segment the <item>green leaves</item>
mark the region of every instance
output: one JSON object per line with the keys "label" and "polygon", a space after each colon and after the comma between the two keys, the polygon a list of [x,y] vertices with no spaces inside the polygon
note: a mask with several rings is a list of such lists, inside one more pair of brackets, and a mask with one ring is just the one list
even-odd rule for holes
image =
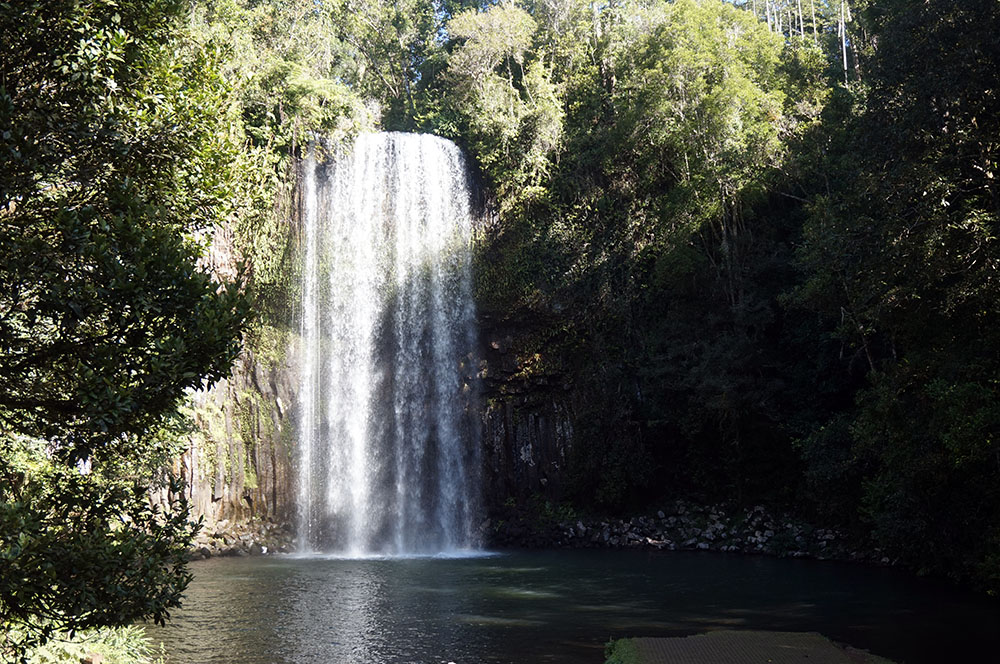
{"label": "green leaves", "polygon": [[183,3],[163,0],[124,3],[51,0],[32,13],[0,5],[0,41],[12,47],[1,55],[0,125],[5,131],[0,167],[0,380],[0,624],[17,626],[18,641],[0,643],[4,660],[54,633],[149,618],[162,621],[179,601],[188,577],[182,565],[192,530],[180,483],[168,483],[163,507],[150,505],[149,491],[176,450],[164,432],[186,392],[225,377],[238,351],[248,308],[236,273],[229,282],[208,273],[203,252],[214,225],[231,219],[250,194],[241,168],[243,140],[231,131],[232,108],[213,53],[182,39],[178,21]]}
{"label": "green leaves", "polygon": [[531,15],[513,3],[503,2],[485,11],[467,10],[456,15],[449,20],[446,27],[449,37],[462,41],[462,46],[453,51],[449,65],[454,73],[476,84],[509,59],[518,65],[523,65],[526,51],[530,48],[537,26]]}
{"label": "green leaves", "polygon": [[553,373],[565,379],[575,408],[574,453],[568,473],[581,500],[618,509],[670,486],[788,496],[795,459],[779,420],[786,386],[774,377],[781,352],[764,347],[779,334],[777,297],[788,277],[787,220],[768,220],[769,191],[788,165],[792,141],[815,123],[826,98],[823,55],[797,37],[791,45],[748,13],[721,2],[587,3],[501,3],[454,14],[445,27],[449,40],[421,83],[428,96],[427,128],[447,132],[465,144],[481,170],[500,216],[477,251],[477,293],[481,309],[517,328],[531,320],[529,338],[543,348]]}
{"label": "green leaves", "polygon": [[862,479],[865,522],[885,550],[921,570],[942,572],[996,587],[995,544],[1000,521],[996,493],[1000,473],[997,417],[1000,392],[993,377],[1000,370],[995,302],[1000,298],[995,273],[1000,257],[995,231],[1000,215],[990,170],[1000,147],[995,138],[1000,128],[995,86],[982,84],[995,76],[990,61],[1000,57],[995,32],[988,26],[1000,19],[996,2],[952,3],[934,0],[916,7],[906,2],[873,2],[862,16],[872,44],[862,61],[864,84],[852,90],[854,106],[826,119],[844,126],[842,132],[829,131],[822,165],[826,191],[812,197],[799,254],[807,278],[795,292],[799,302],[827,316],[841,341],[846,361],[859,357],[870,384],[856,392],[854,406],[842,408],[835,418],[850,423],[839,440],[811,436],[809,453],[821,458],[831,446],[846,451],[857,460],[853,480]]}
{"label": "green leaves", "polygon": [[447,60],[448,66],[445,74],[444,105],[461,118],[459,125],[450,131],[464,134],[480,164],[489,175],[497,189],[502,212],[544,193],[543,183],[562,144],[563,122],[562,94],[540,52],[528,53],[539,36],[538,26],[530,14],[513,3],[506,2],[492,7],[485,11],[467,10],[452,17],[445,26],[446,33],[456,42]]}
{"label": "green leaves", "polygon": [[[0,647],[14,653],[42,642],[55,631],[74,631],[97,626],[126,624],[141,619],[164,620],[169,607],[177,605],[190,576],[184,569],[187,543],[197,525],[186,521],[186,506],[179,502],[169,504],[169,513],[150,506],[145,482],[141,477],[103,473],[96,469],[87,475],[48,459],[40,448],[24,439],[4,442],[0,450],[7,463],[6,480],[16,480],[0,490],[0,620],[10,632]],[[172,483],[169,490],[179,494],[180,484]]]}
{"label": "green leaves", "polygon": [[[620,26],[610,48],[616,59],[615,107],[620,109],[616,140],[631,158],[623,164],[635,169],[621,178],[639,182],[636,194],[654,205],[657,211],[636,210],[637,214],[652,212],[673,229],[696,230],[702,223],[713,222],[728,226],[732,209],[761,189],[764,174],[781,164],[784,148],[780,140],[784,94],[778,71],[782,42],[748,14],[721,3],[678,2],[650,9],[641,19]],[[685,224],[685,216],[670,214],[673,209],[698,207],[696,216]]]}

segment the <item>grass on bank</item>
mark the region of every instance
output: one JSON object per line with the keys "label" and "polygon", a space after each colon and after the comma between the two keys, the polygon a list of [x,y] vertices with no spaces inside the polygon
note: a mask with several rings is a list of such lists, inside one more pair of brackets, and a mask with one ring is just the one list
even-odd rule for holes
{"label": "grass on bank", "polygon": [[634,641],[630,639],[619,639],[608,642],[605,647],[605,664],[640,664],[638,649]]}

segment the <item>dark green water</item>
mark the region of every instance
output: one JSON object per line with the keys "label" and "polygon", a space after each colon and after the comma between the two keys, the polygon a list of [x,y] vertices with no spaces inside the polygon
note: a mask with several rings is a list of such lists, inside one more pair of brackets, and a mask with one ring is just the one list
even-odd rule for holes
{"label": "dark green water", "polygon": [[993,661],[1000,648],[1000,603],[891,570],[836,563],[681,552],[548,551],[507,553],[493,557],[456,559],[352,560],[282,557],[214,559],[191,564],[195,576],[184,605],[167,628],[147,630],[154,639],[164,642],[171,664],[341,664],[603,662],[603,646],[609,639],[628,636],[678,636],[719,628],[818,631],[831,638],[907,664]]}

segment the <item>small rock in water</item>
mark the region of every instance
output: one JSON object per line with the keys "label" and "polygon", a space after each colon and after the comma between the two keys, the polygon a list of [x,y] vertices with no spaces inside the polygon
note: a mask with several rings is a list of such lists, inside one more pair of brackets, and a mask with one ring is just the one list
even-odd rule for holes
{"label": "small rock in water", "polygon": [[663,519],[665,518],[665,513],[661,510],[662,511],[658,511],[657,514],[658,518]]}

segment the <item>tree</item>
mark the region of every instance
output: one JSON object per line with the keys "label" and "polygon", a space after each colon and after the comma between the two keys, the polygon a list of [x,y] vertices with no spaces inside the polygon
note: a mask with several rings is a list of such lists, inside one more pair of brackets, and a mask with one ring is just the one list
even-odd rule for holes
{"label": "tree", "polygon": [[110,1],[37,0],[0,7],[0,211],[0,433],[0,625],[4,625],[3,656],[22,656],[26,649],[57,631],[167,617],[187,582],[182,554],[192,535],[185,504],[177,500],[163,513],[145,498],[157,468],[171,449],[163,432],[185,393],[225,376],[237,352],[246,309],[237,286],[214,279],[201,264],[202,248],[214,225],[236,214],[248,195],[241,185],[239,152],[242,138],[233,132],[229,91],[218,77],[215,54],[177,39],[184,3],[174,0]]}
{"label": "tree", "polygon": [[562,134],[562,104],[548,68],[539,57],[527,57],[538,27],[532,16],[512,2],[502,2],[482,12],[470,9],[455,15],[445,24],[449,37],[457,41],[448,59],[448,103],[460,120],[464,135],[482,167],[490,176],[497,187],[503,207],[520,197],[529,197],[533,187],[537,187],[548,173],[551,157],[558,148]]}
{"label": "tree", "polygon": [[620,509],[657,490],[656,477],[706,478],[722,489],[771,485],[789,466],[774,453],[791,454],[775,403],[774,356],[764,348],[778,319],[776,300],[788,255],[781,230],[756,213],[788,158],[789,142],[814,120],[823,102],[822,53],[798,35],[790,45],[748,13],[718,1],[587,3],[574,0],[495,3],[486,10],[456,13],[446,25],[449,50],[438,120],[464,142],[497,196],[499,220],[480,249],[477,278],[480,307],[515,320],[547,321],[526,357],[540,349],[547,372],[572,375],[576,428],[569,472],[584,504]]}
{"label": "tree", "polygon": [[343,28],[342,38],[360,53],[365,62],[360,68],[359,88],[369,96],[385,104],[383,119],[389,127],[407,128],[416,111],[413,89],[418,78],[420,65],[431,49],[438,27],[436,4],[427,0],[377,1],[340,0],[339,18]]}
{"label": "tree", "polygon": [[880,546],[915,568],[971,578],[994,590],[1000,582],[1000,394],[996,303],[1000,295],[995,277],[1000,258],[996,232],[1000,219],[1000,189],[997,184],[1000,127],[995,68],[1000,52],[993,27],[1000,18],[1000,6],[987,0],[959,3],[931,0],[917,6],[901,1],[871,3],[861,16],[873,36],[873,47],[865,53],[857,111],[849,121],[843,153],[829,157],[831,189],[814,199],[800,254],[809,276],[798,292],[804,302],[840,322],[839,337],[859,350],[870,384],[856,395],[856,405],[838,417],[847,421],[838,440],[816,435],[808,443],[818,459],[834,446],[848,449],[862,471],[864,491],[863,514]]}

